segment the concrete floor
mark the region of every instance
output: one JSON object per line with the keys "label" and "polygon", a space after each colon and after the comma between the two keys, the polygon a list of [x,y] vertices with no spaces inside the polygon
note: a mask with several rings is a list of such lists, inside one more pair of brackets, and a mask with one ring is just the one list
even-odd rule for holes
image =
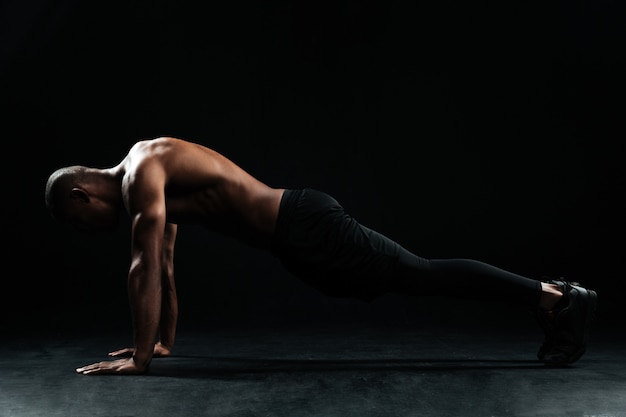
{"label": "concrete floor", "polygon": [[99,335],[73,332],[42,336],[12,336],[0,346],[0,417],[14,417],[247,416],[317,416],[326,417],[407,416],[426,417],[433,416],[626,417],[626,354],[623,331],[616,332],[614,325],[596,328],[586,355],[571,367],[559,369],[546,368],[534,358],[542,336],[534,325],[509,327],[493,325],[432,325],[334,323],[323,325],[193,328],[180,329],[174,357],[154,359],[149,374],[138,376],[82,376],[74,373],[75,367],[106,359],[106,352],[128,345],[130,334],[109,332]]}

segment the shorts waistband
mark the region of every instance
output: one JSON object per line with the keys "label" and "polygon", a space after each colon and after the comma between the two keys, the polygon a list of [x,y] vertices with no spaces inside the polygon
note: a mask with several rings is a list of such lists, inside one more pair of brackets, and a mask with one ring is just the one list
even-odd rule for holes
{"label": "shorts waistband", "polygon": [[297,203],[298,201],[304,193],[304,189],[285,189],[281,199],[275,230],[272,240],[270,250],[273,255],[276,256],[280,253],[281,246],[281,242],[284,242],[289,233],[290,221],[297,207]]}

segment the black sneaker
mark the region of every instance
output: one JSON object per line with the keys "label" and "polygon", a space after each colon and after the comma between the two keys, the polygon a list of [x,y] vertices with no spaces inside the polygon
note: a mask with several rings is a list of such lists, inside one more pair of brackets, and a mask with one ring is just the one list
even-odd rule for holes
{"label": "black sneaker", "polygon": [[539,360],[550,366],[566,366],[575,362],[585,353],[589,334],[590,324],[593,318],[597,303],[597,295],[595,291],[583,288],[577,284],[561,280],[552,280],[547,283],[558,285],[564,296],[551,311],[539,310],[537,316],[539,322],[545,333],[545,339],[537,354]]}

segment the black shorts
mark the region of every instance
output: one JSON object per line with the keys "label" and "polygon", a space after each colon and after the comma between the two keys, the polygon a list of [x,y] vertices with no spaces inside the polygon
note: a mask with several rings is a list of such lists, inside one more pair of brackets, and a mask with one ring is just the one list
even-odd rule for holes
{"label": "black shorts", "polygon": [[286,190],[282,198],[274,237],[272,243],[271,253],[278,258],[287,270],[324,294],[335,297],[349,297],[369,301],[387,292],[389,282],[395,270],[399,254],[402,249],[396,242],[360,224],[332,197],[325,193],[309,188],[296,190]]}

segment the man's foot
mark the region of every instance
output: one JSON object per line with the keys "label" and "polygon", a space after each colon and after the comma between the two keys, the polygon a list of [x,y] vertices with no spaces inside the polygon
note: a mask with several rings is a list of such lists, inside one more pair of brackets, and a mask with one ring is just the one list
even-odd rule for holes
{"label": "man's foot", "polygon": [[545,334],[545,339],[537,354],[540,361],[549,366],[567,366],[578,360],[585,352],[589,335],[590,325],[593,318],[597,303],[597,295],[595,291],[586,289],[577,284],[561,280],[553,280],[548,282],[558,286],[563,294],[561,300],[550,310],[540,309],[537,313],[537,318]]}

